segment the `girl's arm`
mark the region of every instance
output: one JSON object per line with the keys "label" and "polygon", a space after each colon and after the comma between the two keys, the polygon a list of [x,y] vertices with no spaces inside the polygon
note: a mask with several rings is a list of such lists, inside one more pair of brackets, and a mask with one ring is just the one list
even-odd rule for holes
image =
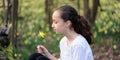
{"label": "girl's arm", "polygon": [[49,53],[47,49],[43,46],[42,45],[38,45],[37,47],[38,51],[38,53],[45,54],[49,59],[54,60],[59,60],[53,56],[53,55]]}

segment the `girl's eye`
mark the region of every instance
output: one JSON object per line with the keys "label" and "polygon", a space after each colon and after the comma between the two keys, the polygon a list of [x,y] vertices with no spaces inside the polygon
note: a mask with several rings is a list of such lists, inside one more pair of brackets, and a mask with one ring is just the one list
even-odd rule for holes
{"label": "girl's eye", "polygon": [[57,21],[54,21],[55,24],[57,24]]}
{"label": "girl's eye", "polygon": [[56,22],[55,22],[56,24],[58,23]]}

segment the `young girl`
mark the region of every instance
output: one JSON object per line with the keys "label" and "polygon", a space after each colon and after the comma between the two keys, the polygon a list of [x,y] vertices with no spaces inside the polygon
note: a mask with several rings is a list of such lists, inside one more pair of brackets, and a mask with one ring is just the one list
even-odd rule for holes
{"label": "young girl", "polygon": [[[72,7],[68,5],[64,5],[66,6],[62,6],[58,8],[54,11],[53,16],[52,15],[53,21],[52,26],[57,34],[62,34],[65,36],[61,39],[60,44],[60,58],[58,59],[51,55],[48,51],[44,46],[40,45],[37,46],[38,50],[38,53],[36,53],[32,55],[31,56],[31,57],[37,55],[35,59],[37,58],[39,60],[94,60],[93,57],[93,55],[91,49],[89,45],[90,44],[92,43],[91,38],[92,34],[91,31],[91,27],[88,21],[82,16],[78,15],[77,11]],[[32,60],[34,59],[30,58],[28,59],[32,59]],[[45,54],[46,56],[46,57],[44,56]],[[42,57],[43,59],[40,58]]]}

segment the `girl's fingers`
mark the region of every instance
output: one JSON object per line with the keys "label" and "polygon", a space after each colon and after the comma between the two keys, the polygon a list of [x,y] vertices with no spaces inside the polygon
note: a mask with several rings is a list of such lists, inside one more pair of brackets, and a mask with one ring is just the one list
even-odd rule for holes
{"label": "girl's fingers", "polygon": [[37,48],[39,53],[46,53],[44,54],[48,53],[48,51],[44,46],[40,45],[38,45]]}
{"label": "girl's fingers", "polygon": [[38,53],[43,53],[44,52],[42,47],[39,45],[37,47]]}
{"label": "girl's fingers", "polygon": [[38,45],[37,48],[40,48],[41,45]]}

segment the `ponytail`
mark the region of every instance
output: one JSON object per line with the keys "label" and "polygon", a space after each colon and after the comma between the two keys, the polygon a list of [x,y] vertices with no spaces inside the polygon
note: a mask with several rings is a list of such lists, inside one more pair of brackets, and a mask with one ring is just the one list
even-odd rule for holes
{"label": "ponytail", "polygon": [[91,44],[92,42],[92,37],[91,26],[88,20],[86,19],[82,16],[78,15],[77,18],[78,18],[77,21],[78,21],[76,25],[79,27],[74,27],[74,30],[78,33],[85,37],[88,43]]}

